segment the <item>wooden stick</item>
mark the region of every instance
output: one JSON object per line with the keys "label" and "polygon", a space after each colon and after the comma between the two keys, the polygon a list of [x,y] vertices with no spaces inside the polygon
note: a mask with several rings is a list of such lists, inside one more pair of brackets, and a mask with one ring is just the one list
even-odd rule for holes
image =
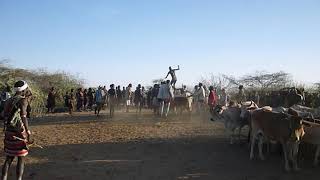
{"label": "wooden stick", "polygon": [[23,141],[27,143],[29,147],[36,146],[34,147],[38,147],[42,149],[43,149],[43,147],[33,142],[33,143],[28,144],[29,142],[27,140],[20,138],[16,136],[13,136],[14,139],[15,137],[15,139]]}

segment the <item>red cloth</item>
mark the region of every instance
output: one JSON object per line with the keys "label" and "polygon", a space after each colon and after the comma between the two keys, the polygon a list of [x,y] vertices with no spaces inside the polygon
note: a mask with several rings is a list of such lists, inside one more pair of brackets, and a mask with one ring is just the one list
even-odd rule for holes
{"label": "red cloth", "polygon": [[[22,132],[12,131],[5,130],[4,147],[4,149],[5,155],[10,156],[24,156],[28,155],[28,150],[26,140],[27,134],[23,127],[23,129]],[[18,138],[24,139],[24,141],[16,139],[15,137],[20,137]]]}
{"label": "red cloth", "polygon": [[214,91],[210,91],[210,92],[208,100],[208,105],[212,107],[216,106],[217,104],[217,99],[218,99],[215,92]]}

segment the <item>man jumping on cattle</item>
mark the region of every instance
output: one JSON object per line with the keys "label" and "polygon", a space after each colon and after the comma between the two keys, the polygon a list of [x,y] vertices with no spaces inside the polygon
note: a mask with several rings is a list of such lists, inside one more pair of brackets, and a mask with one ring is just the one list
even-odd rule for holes
{"label": "man jumping on cattle", "polygon": [[177,78],[175,72],[176,70],[180,70],[179,64],[177,69],[172,69],[171,65],[169,68],[169,71],[166,77],[165,76],[165,80],[170,74],[172,79],[171,81],[172,82],[170,82],[174,89],[175,89],[175,85],[177,81]]}

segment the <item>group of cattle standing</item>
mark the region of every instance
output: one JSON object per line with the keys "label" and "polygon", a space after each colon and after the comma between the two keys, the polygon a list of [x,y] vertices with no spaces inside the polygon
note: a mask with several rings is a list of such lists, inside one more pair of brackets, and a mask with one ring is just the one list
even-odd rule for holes
{"label": "group of cattle standing", "polygon": [[254,149],[257,141],[259,152],[259,156],[261,160],[265,159],[263,152],[263,147],[265,144],[269,145],[273,143],[279,143],[281,144],[285,161],[285,168],[288,172],[291,168],[290,165],[291,163],[294,170],[298,170],[298,162],[297,164],[299,148],[301,142],[311,144],[316,146],[316,150],[314,156],[314,165],[317,165],[319,161],[320,147],[320,121],[315,118],[320,117],[318,109],[313,109],[300,105],[294,105],[288,108],[281,107],[273,108],[269,106],[259,107],[254,101],[247,101],[249,102],[236,103],[232,103],[228,106],[216,106],[212,111],[211,109],[212,120],[217,120],[223,122],[227,131],[230,135],[230,143],[233,144],[236,136],[235,132],[238,128],[238,138],[240,139],[241,130],[245,125],[249,126],[248,140],[250,147],[250,159],[254,159]]}

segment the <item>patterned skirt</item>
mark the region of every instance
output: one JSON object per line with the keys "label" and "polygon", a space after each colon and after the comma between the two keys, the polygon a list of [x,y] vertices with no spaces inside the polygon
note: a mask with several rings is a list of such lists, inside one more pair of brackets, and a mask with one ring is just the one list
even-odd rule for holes
{"label": "patterned skirt", "polygon": [[[28,155],[27,138],[27,134],[23,127],[23,131],[21,132],[7,130],[5,131],[4,146],[4,151],[6,156],[18,156],[22,157]],[[24,140],[20,140],[15,137],[17,137],[22,139]]]}

